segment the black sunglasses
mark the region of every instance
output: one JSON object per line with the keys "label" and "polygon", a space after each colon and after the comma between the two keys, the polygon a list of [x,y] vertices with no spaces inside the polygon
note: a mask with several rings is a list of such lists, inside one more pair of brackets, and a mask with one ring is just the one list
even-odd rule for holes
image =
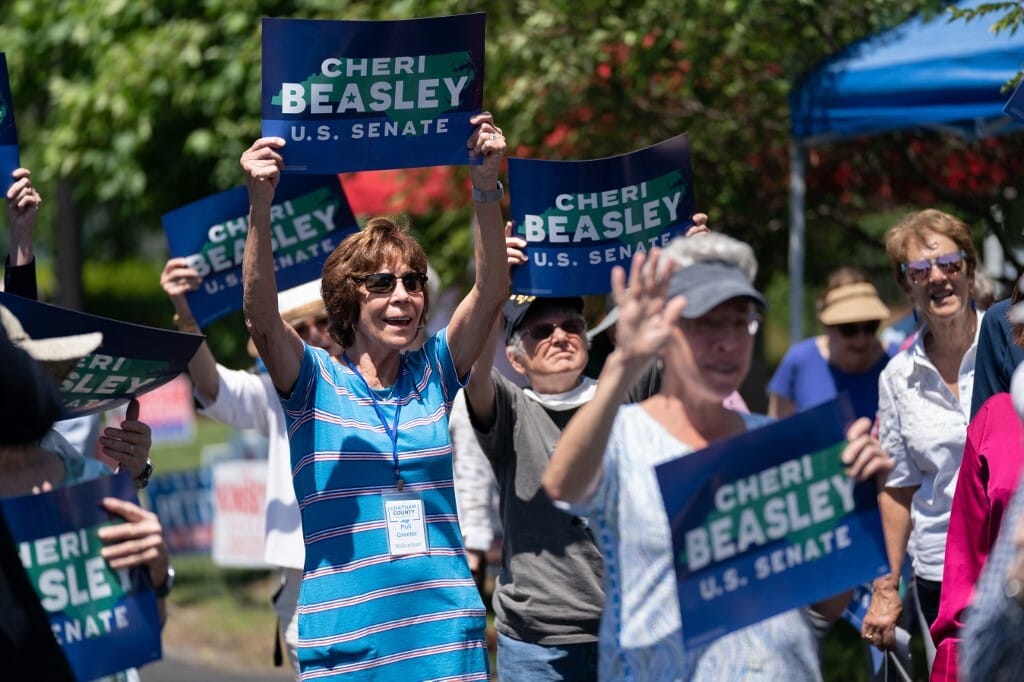
{"label": "black sunglasses", "polygon": [[551,336],[554,332],[556,328],[560,328],[567,334],[582,335],[586,328],[586,322],[581,318],[569,318],[558,323],[547,322],[534,325],[525,331],[534,341],[541,341]]}
{"label": "black sunglasses", "polygon": [[835,325],[840,335],[847,338],[851,338],[860,334],[875,335],[880,325],[880,321],[872,321],[856,323],[847,323]]}
{"label": "black sunglasses", "polygon": [[943,254],[933,259],[923,259],[901,264],[900,269],[912,283],[917,284],[927,281],[933,266],[938,267],[945,275],[953,275],[960,272],[966,252],[962,250]]}
{"label": "black sunglasses", "polygon": [[392,273],[376,273],[361,277],[352,277],[353,280],[364,285],[367,291],[373,293],[389,294],[395,290],[398,280],[400,279],[407,293],[418,293],[423,291],[428,280],[427,275],[419,272],[410,272],[399,277]]}

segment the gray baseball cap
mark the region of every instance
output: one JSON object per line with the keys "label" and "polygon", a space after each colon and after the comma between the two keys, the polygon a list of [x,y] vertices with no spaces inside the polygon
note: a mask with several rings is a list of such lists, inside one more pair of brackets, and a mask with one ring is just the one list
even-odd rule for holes
{"label": "gray baseball cap", "polygon": [[681,314],[682,317],[691,319],[700,317],[722,303],[737,297],[750,298],[762,311],[769,306],[763,295],[754,288],[740,268],[730,263],[717,261],[699,261],[675,271],[670,280],[667,297],[669,299],[679,295],[686,295],[687,303]]}

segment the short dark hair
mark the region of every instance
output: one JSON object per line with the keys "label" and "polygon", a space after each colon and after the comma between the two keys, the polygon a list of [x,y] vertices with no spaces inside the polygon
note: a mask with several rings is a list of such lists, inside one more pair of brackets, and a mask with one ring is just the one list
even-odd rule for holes
{"label": "short dark hair", "polygon": [[[411,234],[407,223],[388,217],[376,217],[369,220],[362,229],[343,240],[328,257],[323,267],[321,292],[330,323],[330,335],[344,349],[354,344],[355,332],[360,314],[361,296],[358,282],[354,279],[378,272],[380,267],[389,262],[403,261],[414,271],[427,274],[427,257],[422,247]],[[429,290],[425,287],[423,291],[424,307],[418,324],[423,325],[429,309]]]}

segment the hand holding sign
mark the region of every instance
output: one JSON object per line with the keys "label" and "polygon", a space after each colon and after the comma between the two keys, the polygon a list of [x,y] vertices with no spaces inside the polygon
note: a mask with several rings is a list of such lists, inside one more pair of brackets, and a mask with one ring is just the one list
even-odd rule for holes
{"label": "hand holding sign", "polygon": [[470,158],[483,157],[483,163],[479,165],[471,165],[470,172],[473,186],[484,191],[490,191],[496,189],[498,176],[506,149],[506,141],[501,130],[494,123],[493,115],[488,112],[483,112],[472,117],[469,122],[476,128],[467,141],[466,146],[470,151]]}
{"label": "hand holding sign", "polygon": [[182,301],[187,311],[188,305],[184,294],[198,289],[202,280],[195,269],[189,266],[187,259],[180,257],[172,257],[166,263],[160,279],[161,286],[175,305],[175,309],[178,310],[178,303]]}
{"label": "hand holding sign", "polygon": [[284,166],[284,160],[278,150],[285,146],[285,140],[278,137],[264,137],[257,140],[244,152],[240,160],[241,165],[245,174],[246,184],[252,204],[264,204],[269,205],[273,202],[274,192],[280,180],[280,173]]}
{"label": "hand holding sign", "polygon": [[152,585],[157,589],[167,584],[169,560],[162,533],[162,527],[157,515],[129,501],[113,497],[104,497],[102,503],[105,509],[123,518],[126,522],[99,528],[98,536],[105,543],[100,553],[112,569],[126,569],[144,565],[148,571]]}
{"label": "hand holding sign", "polygon": [[892,459],[882,450],[879,441],[871,433],[872,421],[866,417],[862,417],[851,424],[846,433],[848,443],[841,453],[841,459],[846,468],[847,475],[860,481],[864,481],[873,476],[877,477],[880,488],[884,483],[885,478],[894,466]]}
{"label": "hand holding sign", "polygon": [[16,256],[11,265],[25,265],[32,260],[33,231],[38,215],[38,210],[42,200],[38,192],[31,183],[31,172],[24,168],[17,168],[12,175],[14,182],[7,192],[7,221],[11,231],[11,252]]}
{"label": "hand holding sign", "polygon": [[131,399],[128,404],[126,418],[121,424],[121,428],[107,427],[99,438],[102,454],[111,458],[131,473],[132,477],[137,480],[142,476],[147,464],[152,443],[150,426],[139,420],[140,405],[138,399]]}

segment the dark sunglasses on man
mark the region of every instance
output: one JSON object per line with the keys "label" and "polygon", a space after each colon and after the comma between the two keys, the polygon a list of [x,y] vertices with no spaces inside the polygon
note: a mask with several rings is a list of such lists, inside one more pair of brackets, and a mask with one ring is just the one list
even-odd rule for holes
{"label": "dark sunglasses on man", "polygon": [[556,328],[560,328],[567,334],[582,336],[586,328],[586,322],[581,318],[573,317],[557,323],[549,322],[540,323],[533,325],[525,331],[534,341],[541,341],[550,337],[554,332]]}

